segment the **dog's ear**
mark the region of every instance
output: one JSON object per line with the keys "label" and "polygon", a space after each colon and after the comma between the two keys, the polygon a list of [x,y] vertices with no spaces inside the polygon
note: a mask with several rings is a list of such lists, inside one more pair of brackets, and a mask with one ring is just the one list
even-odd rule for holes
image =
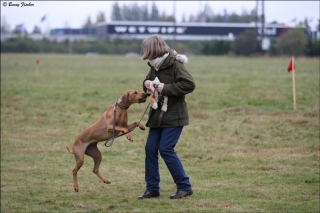
{"label": "dog's ear", "polygon": [[121,96],[121,102],[122,104],[126,104],[130,93],[129,91],[127,92]]}

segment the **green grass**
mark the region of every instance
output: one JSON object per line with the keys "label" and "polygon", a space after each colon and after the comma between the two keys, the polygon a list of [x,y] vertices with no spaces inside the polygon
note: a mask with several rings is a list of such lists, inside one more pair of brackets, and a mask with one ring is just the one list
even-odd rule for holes
{"label": "green grass", "polygon": [[[71,172],[75,165],[74,157],[67,152],[65,146],[72,147],[74,140],[82,130],[97,120],[111,104],[128,89],[137,89],[141,91],[141,84],[148,71],[148,67],[142,59],[103,55],[95,57],[88,57],[81,55],[61,55],[1,54],[1,212],[320,212],[319,197],[319,60],[296,58],[296,78],[297,110],[293,110],[291,73],[286,72],[290,58],[189,57],[189,62],[186,66],[196,81],[196,90],[185,98],[189,107],[190,125],[185,127],[176,149],[193,186],[194,196],[179,200],[170,200],[169,196],[176,190],[172,179],[162,159],[160,157],[161,195],[158,199],[137,200],[137,196],[145,191],[144,173],[144,147],[147,131],[136,130],[132,132],[134,143],[129,142],[124,137],[116,139],[112,147],[106,148],[103,143],[98,144],[103,156],[100,172],[113,183],[109,185],[103,184],[101,180],[92,173],[93,165],[92,159],[86,155],[84,165],[78,173],[79,193],[74,192]],[[129,108],[129,122],[139,120],[147,104],[136,104]],[[40,68],[36,71],[35,62],[36,58],[40,58]],[[142,122],[146,123],[146,115]]]}

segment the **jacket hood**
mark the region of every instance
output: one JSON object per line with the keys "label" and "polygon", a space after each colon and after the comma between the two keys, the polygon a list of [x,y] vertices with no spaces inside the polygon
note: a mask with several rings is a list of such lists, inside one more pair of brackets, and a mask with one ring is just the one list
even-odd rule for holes
{"label": "jacket hood", "polygon": [[186,55],[179,54],[174,57],[179,61],[183,63],[188,63],[188,59]]}
{"label": "jacket hood", "polygon": [[[173,64],[175,59],[176,60],[177,60],[181,62],[182,63],[188,63],[188,59],[186,55],[179,54],[173,50],[173,52],[170,52],[169,58],[168,56],[162,63],[159,68],[159,70],[167,67]],[[150,63],[149,61],[148,64],[151,67],[153,67]]]}

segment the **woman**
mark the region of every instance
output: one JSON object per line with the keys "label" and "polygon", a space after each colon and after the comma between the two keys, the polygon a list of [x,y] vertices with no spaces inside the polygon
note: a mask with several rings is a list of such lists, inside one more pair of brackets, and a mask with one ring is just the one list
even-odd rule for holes
{"label": "woman", "polygon": [[159,94],[168,97],[167,112],[161,111],[161,101],[158,102],[158,108],[154,109],[150,108],[149,117],[146,126],[149,127],[149,131],[146,143],[145,150],[146,157],[145,160],[145,173],[146,189],[145,193],[139,196],[138,199],[142,199],[160,196],[159,188],[160,176],[159,176],[158,153],[159,151],[167,166],[177,187],[177,192],[169,197],[173,200],[192,195],[193,193],[189,178],[185,173],[182,163],[174,150],[184,126],[189,124],[188,112],[185,100],[185,95],[192,92],[195,88],[195,83],[193,78],[182,64],[187,62],[187,57],[183,55],[179,55],[167,45],[163,38],[158,35],[152,35],[144,40],[142,44],[143,55],[141,59],[147,60],[150,67],[150,71],[143,82],[143,88],[145,92],[150,86],[150,81],[154,81],[157,76],[161,83],[155,88]]}

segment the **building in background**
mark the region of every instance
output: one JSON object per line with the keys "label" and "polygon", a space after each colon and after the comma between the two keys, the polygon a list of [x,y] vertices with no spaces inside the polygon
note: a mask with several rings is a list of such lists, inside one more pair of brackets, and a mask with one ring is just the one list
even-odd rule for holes
{"label": "building in background", "polygon": [[55,40],[59,42],[63,41],[67,39],[74,41],[94,39],[101,40],[108,40],[121,39],[125,40],[138,39],[142,40],[153,34],[160,34],[165,40],[188,41],[221,40],[228,40],[232,41],[238,35],[248,29],[256,30],[259,38],[263,33],[262,48],[266,50],[270,45],[270,38],[278,38],[289,29],[282,24],[265,24],[262,30],[261,26],[254,23],[181,23],[177,24],[173,22],[139,22],[117,21],[112,22],[106,22],[100,23],[93,29],[53,29],[50,33],[50,40]]}
{"label": "building in background", "polygon": [[[190,41],[194,40],[198,41],[209,40],[234,40],[235,37],[247,29],[255,29],[255,23],[182,23],[176,24],[172,22],[120,22],[99,23],[96,29],[96,35],[98,40],[112,40],[117,38],[122,39],[143,39],[153,34],[158,34],[167,40]],[[258,33],[260,36],[263,32],[265,36],[277,38],[288,29],[281,24],[266,24],[263,31],[261,27],[256,28]]]}
{"label": "building in background", "polygon": [[73,29],[65,28],[66,29],[61,28],[57,28],[59,29],[54,29],[50,31],[50,35],[49,35],[48,39],[53,41],[62,42],[66,40],[77,41],[91,41],[96,40],[96,29],[94,28]]}
{"label": "building in background", "polygon": [[[195,23],[154,22],[140,22],[118,21],[111,22],[104,22],[100,23],[94,28],[73,29],[65,28],[52,29],[46,38],[52,41],[62,42],[68,40],[72,42],[77,41],[109,40],[120,39],[128,40],[133,39],[144,39],[153,34],[160,34],[165,40],[188,41],[221,40],[234,40],[236,36],[248,29],[256,30],[258,37],[263,37],[262,43],[263,49],[268,49],[271,38],[277,39],[289,29],[288,27],[283,24],[264,24],[263,29],[261,24],[256,25],[255,23],[203,23],[199,22]],[[319,40],[320,38],[319,32],[310,32],[308,35],[310,39],[315,39]],[[1,36],[2,41],[12,36],[8,35]],[[28,36],[33,39],[39,39],[31,34]]]}

